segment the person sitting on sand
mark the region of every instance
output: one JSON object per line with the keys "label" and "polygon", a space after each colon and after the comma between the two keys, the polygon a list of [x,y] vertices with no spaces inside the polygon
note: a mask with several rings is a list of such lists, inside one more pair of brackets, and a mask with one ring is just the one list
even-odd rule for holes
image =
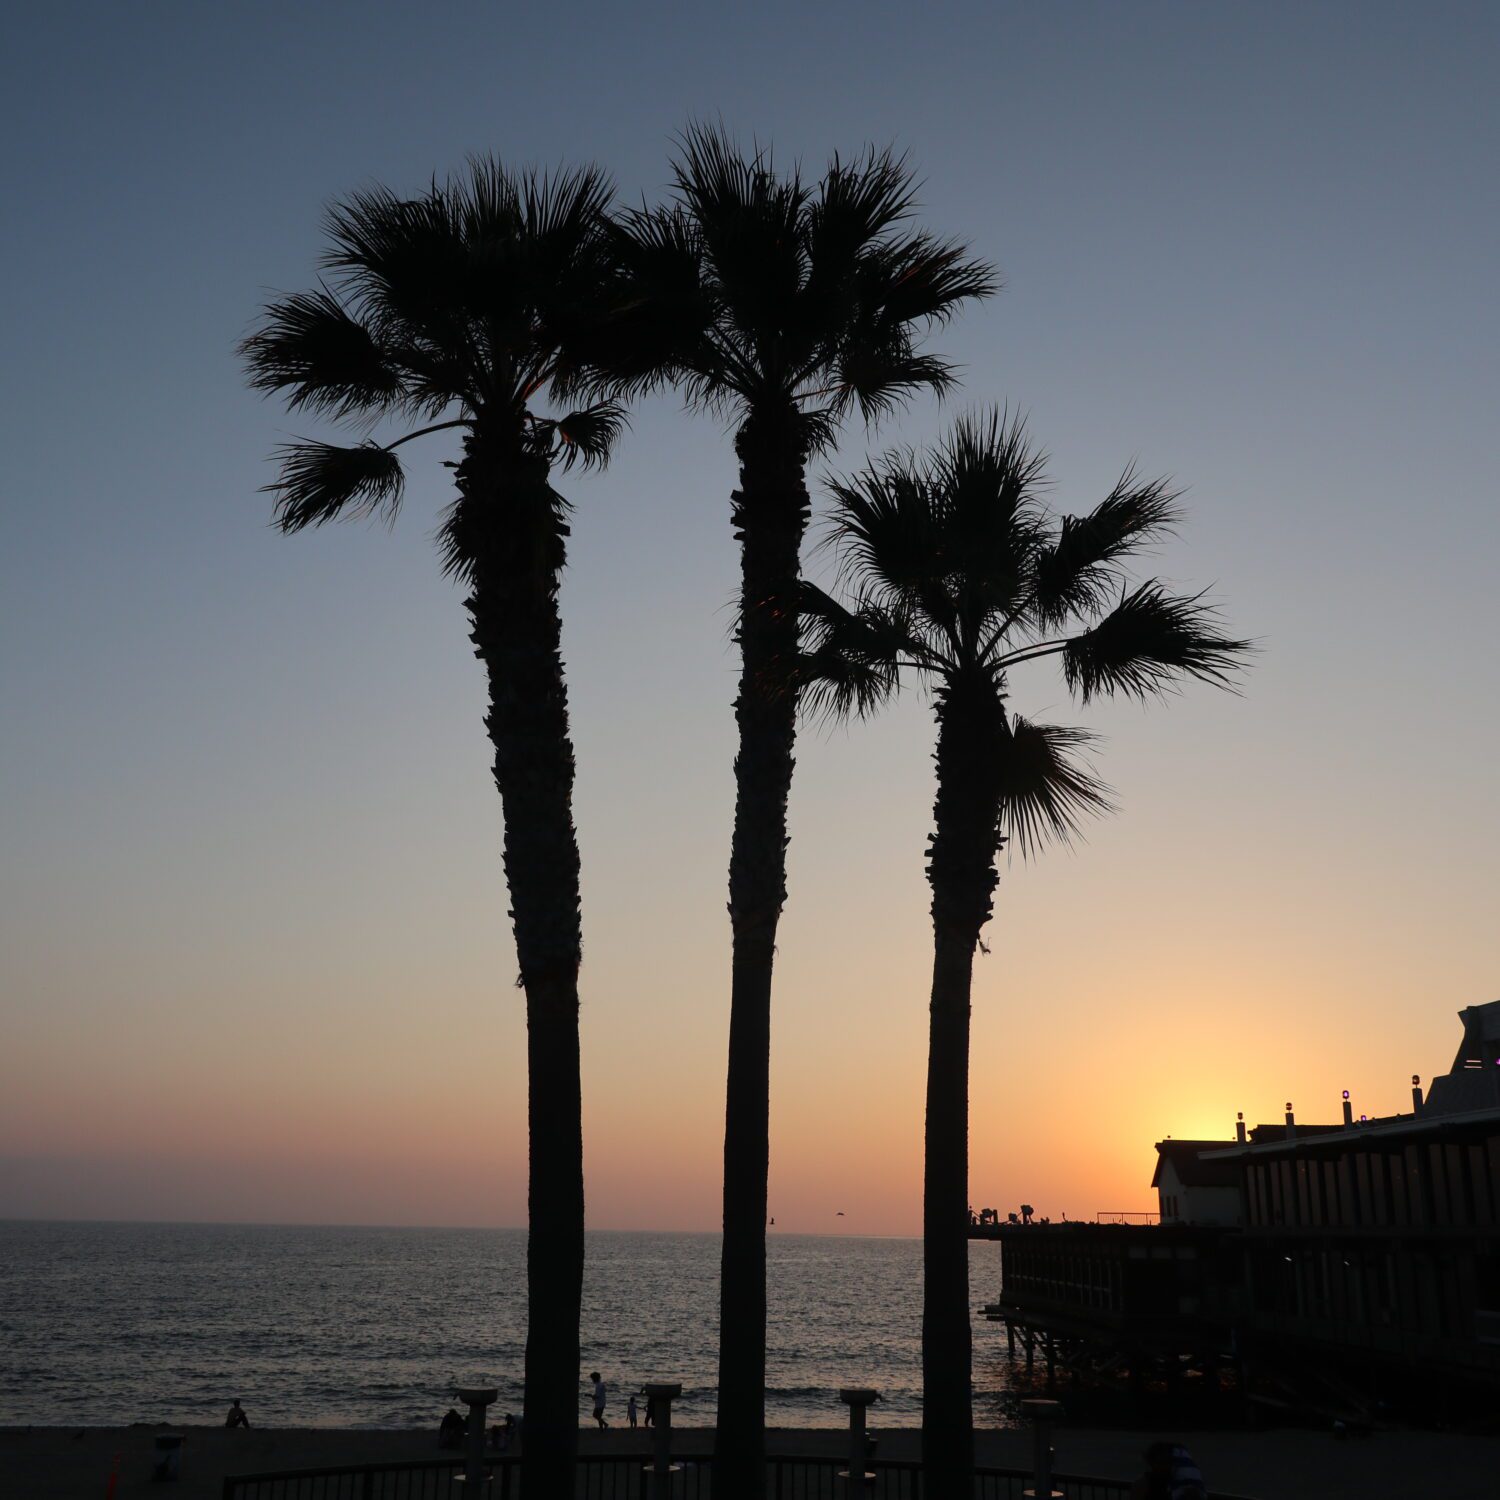
{"label": "person sitting on sand", "polygon": [[464,1418],[451,1406],[439,1425],[439,1446],[446,1449],[456,1449],[461,1447],[465,1429]]}
{"label": "person sitting on sand", "polygon": [[1158,1440],[1144,1451],[1148,1470],[1131,1486],[1131,1500],[1205,1500],[1206,1492],[1200,1470],[1185,1446]]}
{"label": "person sitting on sand", "polygon": [[250,1425],[246,1414],[242,1407],[240,1400],[235,1398],[227,1414],[225,1425],[227,1429],[243,1428],[248,1429]]}

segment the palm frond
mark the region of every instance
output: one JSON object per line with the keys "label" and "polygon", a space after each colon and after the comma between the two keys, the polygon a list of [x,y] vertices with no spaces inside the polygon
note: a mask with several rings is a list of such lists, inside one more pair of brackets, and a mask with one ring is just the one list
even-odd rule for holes
{"label": "palm frond", "polygon": [[869,147],[860,155],[847,162],[835,153],[810,203],[807,230],[812,261],[852,257],[865,246],[888,235],[893,228],[911,216],[918,186],[905,155],[897,155],[892,149]]}
{"label": "palm frond", "polygon": [[901,660],[919,650],[902,615],[868,597],[857,599],[851,609],[813,584],[804,582],[799,592],[799,615],[803,643],[796,674],[804,711],[813,716],[834,719],[868,716],[898,691]]}
{"label": "palm frond", "polygon": [[825,529],[825,542],[838,552],[841,579],[889,605],[921,610],[942,629],[952,625],[952,602],[945,589],[951,566],[940,513],[925,476],[912,453],[888,453],[879,467],[872,466],[848,480],[829,479],[826,486],[835,506]]}
{"label": "palm frond", "polygon": [[963,301],[985,299],[999,292],[1002,283],[994,267],[970,256],[967,247],[955,241],[943,241],[923,231],[884,247],[880,256],[870,258],[865,274],[878,294],[873,303],[884,322],[940,324],[952,318]]}
{"label": "palm frond", "polygon": [[1055,540],[1038,553],[1034,576],[1031,615],[1042,628],[1063,624],[1070,616],[1098,612],[1123,581],[1117,563],[1172,531],[1178,519],[1179,492],[1164,478],[1141,483],[1131,468],[1123,474],[1107,498],[1087,516],[1063,516]]}
{"label": "palm frond", "polygon": [[940,512],[946,550],[952,571],[952,589],[968,639],[978,643],[992,617],[1009,613],[1023,593],[1044,533],[1044,517],[1039,494],[1045,483],[1045,455],[1031,442],[1023,416],[993,407],[961,416],[929,462],[930,486]]}
{"label": "palm frond", "polygon": [[754,350],[762,362],[776,359],[771,347],[785,333],[788,313],[805,276],[802,233],[810,193],[795,167],[788,172],[777,172],[769,150],[756,148],[746,155],[721,128],[696,125],[683,132],[672,168],[679,201],[692,219],[725,313],[720,331]]}
{"label": "palm frond", "polygon": [[325,226],[329,244],[323,264],[355,311],[383,342],[429,343],[448,350],[462,344],[468,354],[471,334],[463,309],[463,294],[471,279],[469,250],[451,212],[452,205],[441,187],[436,184],[419,197],[403,199],[385,187],[373,187],[353,194],[329,209]]}
{"label": "palm frond", "polygon": [[266,307],[261,326],[239,344],[238,352],[247,364],[252,388],[268,393],[285,392],[289,409],[309,407],[338,419],[356,412],[377,413],[394,404],[402,395],[401,375],[387,361],[370,329],[353,315],[326,289],[289,296]]}
{"label": "palm frond", "polygon": [[276,496],[274,522],[284,532],[291,533],[341,516],[364,517],[381,510],[393,517],[401,502],[404,475],[399,458],[386,448],[369,441],[349,448],[317,442],[300,442],[284,446],[279,452],[280,470],[277,480],[265,488]]}
{"label": "palm frond", "polygon": [[1145,697],[1148,693],[1163,692],[1183,678],[1194,678],[1228,687],[1252,647],[1249,641],[1231,639],[1216,629],[1217,611],[1201,602],[1202,596],[1173,596],[1155,579],[1122,596],[1118,604],[1094,626],[1067,640],[1061,650],[1067,685],[1085,702],[1098,693]]}
{"label": "palm frond", "polygon": [[775,173],[770,151],[756,148],[747,156],[722,126],[699,121],[688,124],[676,139],[677,152],[672,163],[673,180],[679,194],[698,217],[712,221],[727,213],[734,213],[769,189]]}
{"label": "palm frond", "polygon": [[706,277],[701,240],[689,214],[680,205],[621,211],[606,226],[612,294],[600,317],[591,324],[580,344],[580,392],[621,397],[645,394],[675,381],[691,401],[700,402],[707,393],[702,383],[705,373],[716,373],[719,362],[709,342],[719,307],[710,278]]}
{"label": "palm frond", "polygon": [[560,443],[561,462],[565,471],[580,463],[584,468],[606,466],[613,446],[628,425],[628,417],[625,407],[616,401],[606,401],[571,413],[555,422],[555,430]]}
{"label": "palm frond", "polygon": [[1001,770],[1000,832],[1018,844],[1024,857],[1031,858],[1049,842],[1069,843],[1079,834],[1083,818],[1114,810],[1110,791],[1077,756],[1079,752],[1095,742],[1096,737],[1081,729],[1035,723],[1019,716],[1012,716],[1000,744]]}
{"label": "palm frond", "polygon": [[901,408],[912,397],[927,391],[941,399],[951,392],[957,382],[951,363],[937,356],[917,353],[908,330],[902,327],[877,339],[860,330],[842,342],[832,363],[830,410],[840,419],[856,406],[864,423],[872,427]]}

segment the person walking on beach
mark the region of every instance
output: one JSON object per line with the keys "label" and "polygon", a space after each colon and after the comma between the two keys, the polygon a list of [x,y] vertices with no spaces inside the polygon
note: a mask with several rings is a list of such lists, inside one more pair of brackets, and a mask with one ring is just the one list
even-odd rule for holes
{"label": "person walking on beach", "polygon": [[598,1427],[602,1430],[608,1429],[609,1425],[604,1416],[606,1401],[606,1388],[599,1371],[591,1372],[590,1378],[593,1383],[593,1415]]}
{"label": "person walking on beach", "polygon": [[654,1426],[655,1410],[655,1397],[647,1393],[644,1415],[644,1426],[649,1428]]}
{"label": "person walking on beach", "polygon": [[627,1418],[630,1429],[635,1430],[638,1425],[638,1411],[636,1394],[632,1392],[628,1398],[627,1407]]}
{"label": "person walking on beach", "polygon": [[248,1429],[250,1425],[247,1416],[242,1407],[240,1400],[236,1398],[232,1402],[226,1417],[225,1428],[230,1429],[243,1428]]}

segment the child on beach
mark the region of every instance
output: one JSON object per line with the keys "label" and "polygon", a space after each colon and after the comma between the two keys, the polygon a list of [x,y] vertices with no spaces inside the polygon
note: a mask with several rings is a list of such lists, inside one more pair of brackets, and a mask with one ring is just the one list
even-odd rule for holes
{"label": "child on beach", "polygon": [[633,1430],[637,1428],[638,1423],[637,1398],[633,1391],[628,1398],[627,1409],[627,1418],[629,1427]]}

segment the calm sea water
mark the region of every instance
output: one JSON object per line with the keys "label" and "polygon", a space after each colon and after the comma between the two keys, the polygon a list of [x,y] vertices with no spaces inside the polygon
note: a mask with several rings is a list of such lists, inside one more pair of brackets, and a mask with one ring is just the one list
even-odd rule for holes
{"label": "calm sea water", "polygon": [[[500,1410],[519,1410],[524,1342],[525,1235],[522,1231],[52,1223],[0,1221],[0,1424],[212,1423],[239,1396],[256,1425],[405,1427],[432,1424],[447,1406],[454,1381],[482,1375],[500,1388]],[[921,1245],[915,1240],[774,1236],[769,1245],[768,1420],[776,1426],[836,1426],[847,1418],[835,1395],[840,1385],[874,1385],[885,1393],[880,1425],[919,1423]],[[648,1379],[681,1380],[685,1394],[673,1417],[686,1425],[711,1424],[715,1409],[718,1235],[592,1232],[588,1238],[583,1310],[583,1373],[598,1368],[610,1386],[610,1419],[623,1421],[625,1393]],[[976,1420],[1003,1422],[1006,1387],[1003,1337],[981,1319],[975,1325]],[[997,1293],[995,1247],[971,1246],[971,1289],[976,1305]],[[580,1385],[580,1414],[587,1418],[587,1391]]]}

